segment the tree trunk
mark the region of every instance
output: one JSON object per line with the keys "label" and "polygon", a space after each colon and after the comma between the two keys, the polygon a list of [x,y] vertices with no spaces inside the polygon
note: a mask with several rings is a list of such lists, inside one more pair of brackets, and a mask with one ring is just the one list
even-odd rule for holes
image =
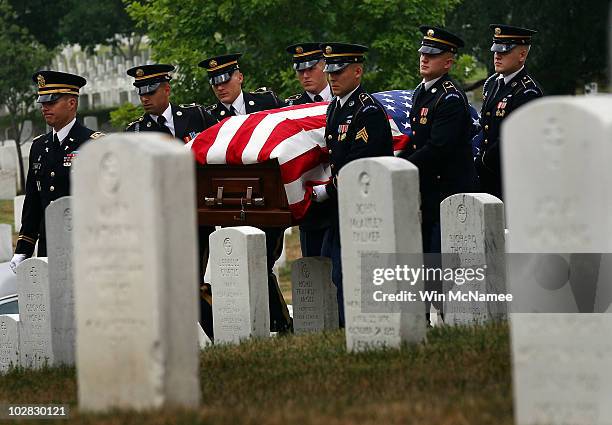
{"label": "tree trunk", "polygon": [[18,177],[20,181],[20,185],[21,189],[17,194],[21,194],[25,193],[25,175],[23,163],[23,157],[21,147],[21,131],[23,127],[23,119],[20,124],[17,118],[18,110],[17,112],[18,106],[15,108],[8,106],[9,113],[11,121],[11,127],[15,134],[15,142],[17,155],[18,169]]}

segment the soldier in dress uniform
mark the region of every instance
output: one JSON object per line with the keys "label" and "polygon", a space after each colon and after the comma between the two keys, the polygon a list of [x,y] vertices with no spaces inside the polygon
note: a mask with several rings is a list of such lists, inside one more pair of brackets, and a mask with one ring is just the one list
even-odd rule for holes
{"label": "soldier in dress uniform", "polygon": [[522,105],[532,100],[543,96],[543,91],[539,85],[527,72],[525,64],[530,48],[532,37],[537,31],[518,27],[497,24],[493,24],[489,26],[493,31],[493,43],[491,50],[494,54],[494,61],[495,73],[488,78],[484,85],[483,92],[483,102],[480,121],[483,132],[483,141],[481,149],[475,160],[480,180],[482,191],[493,195],[503,200],[501,169],[501,159],[500,134],[501,124],[508,115]]}
{"label": "soldier in dress uniform", "polygon": [[[170,73],[176,70],[174,66],[167,64],[153,64],[151,65],[140,65],[127,70],[127,74],[133,77],[135,86],[145,113],[135,121],[129,124],[125,131],[130,132],[153,131],[164,133],[172,136],[186,143],[195,138],[197,134],[217,123],[216,119],[201,106],[194,103],[187,105],[175,105],[170,102],[171,87],[169,82],[173,79]],[[211,226],[199,226],[198,230],[199,260],[199,285],[203,285],[205,263],[208,253],[208,237],[215,229]],[[207,304],[201,310],[205,313],[201,318],[201,324],[204,331],[212,338],[212,312]]]}
{"label": "soldier in dress uniform", "polygon": [[[279,100],[274,92],[262,89],[254,93],[249,93],[242,90],[243,75],[239,69],[238,59],[242,57],[240,53],[236,53],[207,58],[198,64],[207,70],[209,80],[218,102],[208,107],[207,110],[214,116],[221,120],[230,116],[242,115],[285,106]],[[282,253],[284,238],[284,228],[262,228],[266,235],[266,244],[270,319],[270,331],[283,333],[292,331],[293,325],[287,306],[280,290],[277,279],[273,272],[273,266]],[[208,307],[202,303],[201,311],[205,311],[212,302],[210,285],[206,285],[202,293]]]}
{"label": "soldier in dress uniform", "polygon": [[126,132],[156,131],[168,134],[186,142],[191,141],[199,132],[219,122],[201,106],[195,104],[185,105],[173,105],[170,101],[171,88],[169,83],[172,78],[170,74],[176,67],[166,64],[154,64],[152,65],[140,65],[127,70],[127,74],[135,79],[133,85],[135,86],[145,113],[135,121],[128,125]]}
{"label": "soldier in dress uniform", "polygon": [[327,110],[326,119],[325,141],[329,150],[332,177],[331,182],[313,187],[312,195],[314,202],[321,202],[329,199],[332,203],[332,223],[325,235],[322,252],[324,256],[331,258],[332,264],[332,279],[337,288],[337,295],[340,319],[340,325],[344,328],[344,311],[338,206],[338,193],[343,187],[338,187],[337,176],[342,167],[352,161],[361,158],[393,155],[393,144],[390,126],[385,111],[378,101],[368,94],[361,85],[364,56],[368,48],[362,45],[342,43],[321,43],[326,65],[324,70],[327,74],[334,96]]}
{"label": "soldier in dress uniform", "polygon": [[409,119],[412,131],[410,142],[399,156],[411,162],[419,168],[422,220],[423,253],[439,253],[441,249],[440,226],[440,202],[452,194],[476,191],[476,176],[471,149],[472,123],[467,97],[461,88],[448,75],[458,50],[464,43],[459,37],[441,28],[424,25],[420,27],[423,37],[420,49],[420,73],[423,79],[413,93],[412,106]]}
{"label": "soldier in dress uniform", "polygon": [[[331,91],[326,76],[323,71],[325,64],[323,60],[323,53],[319,43],[300,43],[287,47],[286,51],[292,55],[293,65],[297,77],[305,92],[294,95],[286,99],[286,105],[291,106],[331,100]],[[324,236],[331,223],[331,201],[317,203],[312,202],[307,213],[299,227],[302,257],[320,256]]]}
{"label": "soldier in dress uniform", "polygon": [[[423,35],[420,50],[420,74],[424,78],[414,91],[409,119],[412,131],[410,142],[399,156],[418,166],[420,184],[423,249],[423,253],[441,253],[440,202],[450,195],[475,191],[477,184],[471,146],[472,130],[472,121],[467,98],[464,92],[448,75],[459,48],[464,47],[464,42],[457,36],[444,29],[432,26],[423,25],[419,27]],[[443,281],[433,279],[425,282],[425,290],[433,292],[442,292]],[[440,256],[428,256],[424,259],[428,267],[441,267]],[[425,302],[426,316],[429,322],[430,302]],[[442,303],[434,302],[435,307],[442,314]]]}
{"label": "soldier in dress uniform", "polygon": [[47,256],[44,216],[46,207],[53,201],[61,197],[70,195],[70,173],[72,164],[78,154],[79,147],[87,141],[101,137],[103,134],[87,128],[78,123],[76,118],[78,103],[79,89],[86,84],[86,80],[80,76],[56,71],[44,70],[33,74],[32,81],[38,85],[38,96],[37,101],[41,106],[42,114],[46,122],[53,129],[48,133],[34,138],[31,148],[22,217],[22,223],[14,255],[10,263],[11,269],[15,272],[19,263],[32,256],[38,239],[38,256]]}
{"label": "soldier in dress uniform", "polygon": [[243,75],[239,68],[238,60],[243,54],[235,53],[207,58],[200,62],[199,66],[206,69],[209,78],[209,82],[218,101],[217,103],[209,106],[207,110],[220,121],[229,116],[242,115],[265,110],[277,108],[284,106],[273,91],[262,88],[250,93],[242,90]]}
{"label": "soldier in dress uniform", "polygon": [[297,77],[301,85],[304,89],[304,92],[293,95],[286,99],[287,106],[299,105],[304,104],[331,100],[331,91],[324,72],[323,71],[324,67],[323,54],[319,43],[300,43],[292,45],[286,48],[287,52],[292,55],[294,69]]}

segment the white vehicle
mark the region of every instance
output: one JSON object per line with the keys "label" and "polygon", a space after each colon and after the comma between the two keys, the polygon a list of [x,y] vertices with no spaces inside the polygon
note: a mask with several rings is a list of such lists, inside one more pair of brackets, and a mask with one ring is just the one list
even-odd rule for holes
{"label": "white vehicle", "polygon": [[18,307],[17,284],[17,280],[15,275],[10,268],[8,262],[4,263],[0,263],[0,315],[7,315],[18,321],[18,314],[19,312]]}

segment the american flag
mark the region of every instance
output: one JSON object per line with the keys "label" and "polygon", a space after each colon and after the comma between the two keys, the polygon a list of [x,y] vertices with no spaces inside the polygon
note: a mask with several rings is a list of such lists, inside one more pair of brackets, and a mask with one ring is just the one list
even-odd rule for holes
{"label": "american flag", "polygon": [[[204,131],[195,137],[188,145],[194,154],[197,161],[202,164],[231,164],[235,165],[261,163],[274,158],[279,162],[281,175],[290,209],[295,219],[299,220],[304,216],[310,204],[311,187],[328,182],[331,176],[327,149],[324,138],[326,113],[328,101],[257,112],[252,114],[230,117]],[[397,156],[408,142],[411,132],[409,120],[412,92],[407,90],[394,90],[372,94],[386,110],[391,128],[394,144],[394,151]]]}

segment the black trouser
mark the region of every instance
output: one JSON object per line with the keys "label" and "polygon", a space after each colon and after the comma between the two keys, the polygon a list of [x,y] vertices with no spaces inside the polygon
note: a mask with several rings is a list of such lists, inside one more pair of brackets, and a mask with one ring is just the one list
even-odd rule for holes
{"label": "black trouser", "polygon": [[321,256],[321,252],[325,235],[327,228],[313,228],[302,226],[299,227],[300,233],[300,242],[302,257],[308,257]]}
{"label": "black trouser", "polygon": [[[292,325],[287,306],[280,290],[277,279],[273,272],[273,266],[282,253],[284,237],[284,228],[262,228],[266,235],[266,245],[269,301],[270,323],[270,330],[273,332],[282,332],[291,330]],[[208,244],[208,236],[214,231],[214,227],[202,226],[199,229],[200,263],[200,323],[204,331],[212,341],[214,339],[213,324],[212,301],[212,290],[210,285],[202,283],[209,251]]]}

